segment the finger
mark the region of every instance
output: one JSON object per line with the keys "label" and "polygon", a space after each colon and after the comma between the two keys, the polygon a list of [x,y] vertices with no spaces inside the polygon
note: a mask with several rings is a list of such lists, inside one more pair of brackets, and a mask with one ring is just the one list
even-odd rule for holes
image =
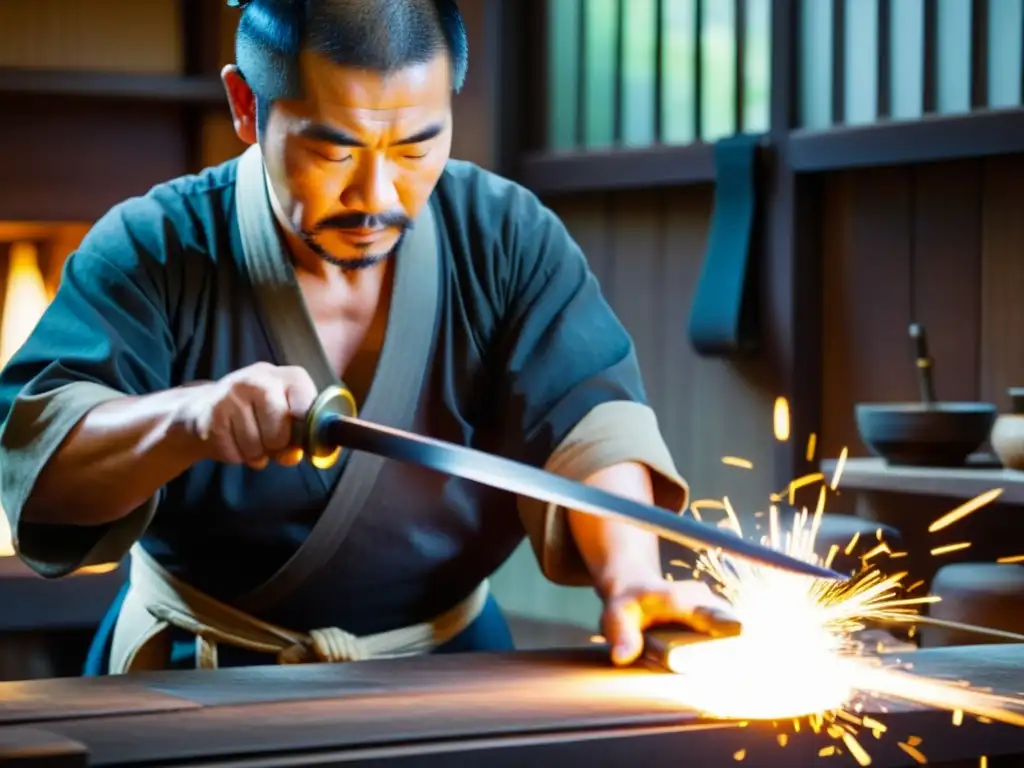
{"label": "finger", "polygon": [[602,617],[602,630],[611,647],[611,655],[613,663],[619,666],[631,664],[638,658],[643,649],[643,638],[642,634],[644,613],[638,600],[631,598],[611,599],[607,604]]}
{"label": "finger", "polygon": [[291,441],[291,422],[288,399],[286,389],[275,380],[267,382],[266,386],[262,387],[256,399],[255,414],[264,454],[270,455],[287,448]]}
{"label": "finger", "polygon": [[290,467],[298,465],[302,460],[304,456],[303,449],[296,447],[287,448],[272,455],[273,461],[282,466]]}
{"label": "finger", "polygon": [[285,392],[291,417],[295,419],[304,419],[319,394],[316,386],[306,369],[294,366],[280,369],[285,382]]}
{"label": "finger", "polygon": [[240,404],[231,415],[231,433],[235,444],[245,463],[255,469],[261,469],[266,466],[268,461],[262,444],[262,440],[254,410],[249,404]]}
{"label": "finger", "polygon": [[649,617],[658,622],[673,621],[680,621],[687,624],[697,631],[714,636],[731,636],[739,633],[741,626],[728,601],[713,592],[702,583],[674,583],[664,594],[661,607],[649,612]]}

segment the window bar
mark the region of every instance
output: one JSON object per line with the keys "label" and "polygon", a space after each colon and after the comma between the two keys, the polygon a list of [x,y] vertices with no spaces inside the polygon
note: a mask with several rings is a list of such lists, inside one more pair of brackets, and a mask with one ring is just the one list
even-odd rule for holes
{"label": "window bar", "polygon": [[655,7],[655,47],[653,117],[653,145],[659,145],[663,143],[664,122],[663,98],[664,78],[664,31],[666,27],[664,0],[656,0]]}
{"label": "window bar", "polygon": [[[577,16],[577,55],[576,76],[577,80],[576,97],[575,143],[577,150],[582,150],[586,144],[586,64],[586,35],[588,10],[590,3],[586,0],[580,0],[579,12]],[[557,34],[557,30],[553,30],[551,34]],[[549,0],[553,2],[558,0]]]}
{"label": "window bar", "polygon": [[747,0],[734,0],[734,52],[735,56],[734,85],[734,133],[739,134],[744,132],[745,74],[745,53],[747,33]]}
{"label": "window bar", "polygon": [[845,121],[845,71],[846,67],[845,44],[845,0],[832,0],[832,78],[831,113],[833,125],[842,125]]}
{"label": "window bar", "polygon": [[989,22],[989,0],[972,0],[971,9],[971,110],[984,109],[989,106],[988,87],[988,66],[989,42],[988,38]]}
{"label": "window bar", "polygon": [[694,28],[695,37],[693,50],[694,54],[694,111],[693,115],[694,123],[694,136],[696,141],[702,141],[703,137],[702,126],[703,102],[703,46],[702,42],[703,34],[704,0],[696,0],[694,4],[695,21]]}
{"label": "window bar", "polygon": [[923,4],[923,79],[922,110],[924,114],[930,114],[936,112],[937,96],[937,58],[936,54],[938,29],[937,22],[937,4],[926,0]]}
{"label": "window bar", "polygon": [[877,39],[878,54],[876,118],[882,120],[891,117],[891,86],[893,73],[892,68],[892,0],[878,0]]}
{"label": "window bar", "polygon": [[624,64],[625,40],[625,5],[624,0],[615,0],[616,24],[614,47],[614,54],[613,105],[613,117],[612,146],[617,147],[623,145],[623,129],[622,110],[623,106],[626,71]]}

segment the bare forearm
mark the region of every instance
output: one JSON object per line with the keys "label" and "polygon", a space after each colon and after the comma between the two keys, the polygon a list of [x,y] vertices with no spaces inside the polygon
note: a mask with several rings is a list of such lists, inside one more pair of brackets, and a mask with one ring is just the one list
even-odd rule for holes
{"label": "bare forearm", "polygon": [[[570,529],[580,552],[595,582],[595,586],[601,595],[608,595],[624,580],[648,579],[653,581],[661,578],[659,544],[656,536],[633,525],[604,519],[578,511],[570,511],[568,517]],[[584,482],[602,490],[649,504],[653,502],[653,489],[649,470],[641,464],[623,463],[604,469],[587,478]]]}
{"label": "bare forearm", "polygon": [[96,406],[75,426],[42,470],[22,512],[22,521],[53,524],[99,525],[123,518],[150,498],[163,486],[200,458],[194,441],[176,423],[175,417],[185,399],[193,395],[184,387],[141,397],[126,397]]}

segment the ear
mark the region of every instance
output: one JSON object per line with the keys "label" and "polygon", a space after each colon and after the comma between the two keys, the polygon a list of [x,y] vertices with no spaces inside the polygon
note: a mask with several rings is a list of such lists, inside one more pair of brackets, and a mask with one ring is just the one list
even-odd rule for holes
{"label": "ear", "polygon": [[232,115],[234,127],[237,135],[244,143],[252,145],[258,142],[258,133],[256,111],[256,97],[236,65],[227,65],[222,69],[221,78],[224,85]]}

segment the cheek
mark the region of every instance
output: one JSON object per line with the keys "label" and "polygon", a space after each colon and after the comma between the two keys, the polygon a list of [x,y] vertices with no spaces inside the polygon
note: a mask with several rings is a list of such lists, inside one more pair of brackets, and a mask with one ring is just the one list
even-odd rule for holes
{"label": "cheek", "polygon": [[436,157],[426,160],[415,168],[403,174],[399,182],[399,193],[406,210],[415,216],[429,198],[444,171],[448,158],[447,153],[438,153]]}
{"label": "cheek", "polygon": [[[279,158],[278,174],[271,173],[280,203],[293,227],[300,229],[312,229],[314,225],[336,209],[338,197],[346,182],[342,173],[326,173],[320,165],[310,162],[303,148],[286,148]],[[272,166],[268,157],[268,170]]]}

